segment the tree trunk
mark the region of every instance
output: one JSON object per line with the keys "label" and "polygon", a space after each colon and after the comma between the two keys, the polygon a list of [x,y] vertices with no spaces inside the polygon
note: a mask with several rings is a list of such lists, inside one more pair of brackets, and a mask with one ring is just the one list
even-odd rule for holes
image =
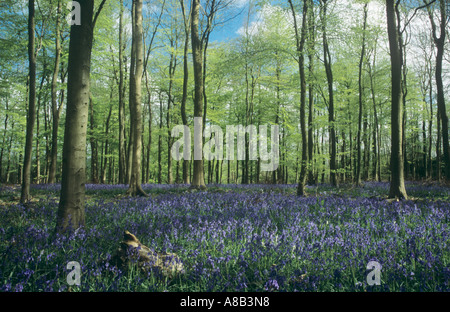
{"label": "tree trunk", "polygon": [[159,122],[159,126],[158,145],[158,184],[161,184],[162,182],[162,135],[163,121],[162,117],[163,115],[163,111],[162,109],[163,105],[162,98],[162,94],[161,92],[159,96],[160,98],[160,107]]}
{"label": "tree trunk", "polygon": [[[361,136],[361,131],[363,111],[363,94],[362,77],[362,73],[365,55],[365,41],[366,35],[367,13],[367,3],[364,3],[363,28],[362,41],[362,45],[359,63],[358,85],[359,91],[359,109],[358,122],[357,145],[357,166],[356,183],[357,187],[361,185],[361,148],[362,143]],[[367,147],[365,144],[364,148],[367,149]]]}
{"label": "tree trunk", "polygon": [[119,83],[118,81],[119,95],[119,184],[126,184],[126,170],[127,164],[126,155],[125,132],[125,107],[124,96],[125,90],[124,85],[123,52],[125,48],[125,44],[123,42],[123,0],[120,0],[119,30]]}
{"label": "tree trunk", "polygon": [[131,158],[130,178],[129,187],[126,193],[132,196],[142,195],[143,196],[148,196],[143,190],[141,186],[141,174],[142,142],[141,138],[142,132],[142,116],[141,93],[141,85],[142,79],[144,58],[142,37],[143,33],[142,24],[142,0],[133,0],[133,10],[132,37],[132,41],[134,56],[134,66],[130,66],[130,97],[129,101],[130,109],[130,128],[132,129],[133,143],[131,150],[130,148]]}
{"label": "tree trunk", "polygon": [[308,182],[315,185],[313,159],[314,141],[313,132],[314,102],[314,58],[315,36],[315,19],[313,6],[311,1],[310,4],[309,2],[311,8],[308,12],[308,34],[309,32],[308,41],[308,56],[309,84],[308,99],[309,103],[308,122],[308,151],[309,171]]}
{"label": "tree trunk", "polygon": [[28,47],[29,69],[28,79],[29,79],[28,107],[27,116],[26,138],[24,159],[22,184],[20,202],[22,203],[26,203],[31,199],[30,194],[31,173],[32,157],[33,133],[36,116],[36,64],[35,41],[35,13],[34,0],[28,0],[28,7],[29,12],[28,21]]}
{"label": "tree trunk", "polygon": [[57,156],[58,150],[58,130],[61,111],[62,103],[58,107],[57,100],[57,80],[59,71],[61,51],[60,36],[60,25],[59,21],[61,13],[61,0],[59,0],[58,3],[56,23],[55,40],[55,65],[52,78],[51,87],[52,115],[52,133],[51,150],[49,171],[48,178],[48,183],[52,184],[56,182]]}
{"label": "tree trunk", "polygon": [[67,105],[62,162],[62,173],[61,192],[57,218],[56,230],[61,233],[69,229],[76,229],[85,225],[85,192],[86,170],[86,145],[87,125],[89,109],[90,79],[90,67],[94,25],[93,16],[93,1],[85,0],[79,0],[81,11],[81,25],[72,25],[70,32],[67,96]]}
{"label": "tree trunk", "polygon": [[306,81],[304,67],[304,48],[306,33],[308,6],[308,1],[304,0],[303,2],[302,19],[302,24],[300,32],[300,36],[297,24],[295,11],[291,0],[289,1],[294,21],[294,28],[296,37],[298,60],[300,79],[300,122],[302,142],[302,155],[300,169],[300,175],[297,188],[297,195],[302,196],[306,195],[305,189],[306,187],[306,181],[308,157],[308,147],[307,128],[305,116],[306,106]]}
{"label": "tree trunk", "polygon": [[[193,56],[194,70],[195,93],[194,100],[194,118],[197,117],[201,121],[203,114],[203,85],[202,72],[203,74],[202,65],[202,44],[199,37],[199,18],[200,0],[193,0],[192,5],[192,12],[191,17],[192,21],[191,30],[191,36]],[[194,167],[193,178],[191,186],[194,188],[205,189],[206,187],[204,180],[204,170],[202,157],[194,157]],[[194,155],[196,150],[200,153],[202,153],[203,143],[203,137],[202,133],[194,133]],[[201,131],[202,126],[196,131]],[[201,154],[196,156],[203,156]]]}
{"label": "tree trunk", "polygon": [[[170,56],[169,69],[169,81],[168,98],[168,102],[166,118],[167,127],[168,135],[167,141],[168,147],[168,155],[167,159],[168,171],[168,184],[173,184],[172,162],[172,158],[170,155],[170,151],[172,143],[172,139],[170,127],[171,127],[170,123],[171,115],[170,116],[171,110],[171,102],[173,101],[172,96],[173,79],[175,74],[176,66],[176,57],[172,52]],[[171,48],[174,49],[173,39],[171,41]]]}
{"label": "tree trunk", "polygon": [[95,123],[92,94],[91,96],[90,94],[89,102],[90,128],[90,135],[91,157],[91,181],[94,185],[99,183],[98,176],[98,147],[97,140],[94,133]]}
{"label": "tree trunk", "polygon": [[446,8],[446,1],[442,0],[439,1],[440,21],[439,38],[437,35],[437,30],[430,8],[428,7],[428,12],[431,24],[432,24],[432,32],[434,41],[437,49],[435,75],[437,91],[437,105],[441,122],[442,140],[443,143],[442,150],[445,171],[444,173],[447,181],[450,181],[450,154],[448,130],[448,118],[446,110],[442,72],[442,66],[444,51],[446,31],[447,17],[448,8]]}
{"label": "tree trunk", "polygon": [[[186,14],[184,4],[184,0],[180,0],[180,4],[182,9],[183,18],[185,29],[185,38],[183,60],[183,90],[181,102],[181,114],[183,125],[188,126],[188,123],[186,113],[186,108],[188,81],[189,74],[188,67],[188,57],[189,41],[190,23],[186,17]],[[189,165],[189,159],[183,159],[183,184],[190,184]]]}
{"label": "tree trunk", "polygon": [[330,179],[331,185],[336,186],[338,185],[337,176],[336,169],[337,171],[336,162],[336,138],[335,125],[334,100],[333,77],[331,65],[331,57],[328,45],[326,29],[326,20],[327,0],[321,0],[322,5],[321,8],[322,14],[321,18],[322,20],[323,44],[324,64],[328,85],[328,96],[329,94],[328,107],[329,112],[328,119],[329,123],[330,143]]}
{"label": "tree trunk", "polygon": [[403,116],[401,98],[402,91],[401,86],[401,77],[402,73],[401,62],[401,58],[394,6],[394,0],[387,0],[386,5],[387,25],[388,31],[391,65],[391,151],[391,180],[390,185],[389,198],[407,198],[404,182],[403,158],[402,151],[402,124]]}

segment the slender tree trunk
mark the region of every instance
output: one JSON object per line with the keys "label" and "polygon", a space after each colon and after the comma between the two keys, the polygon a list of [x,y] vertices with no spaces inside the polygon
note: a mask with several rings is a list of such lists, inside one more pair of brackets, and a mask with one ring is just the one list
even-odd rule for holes
{"label": "slender tree trunk", "polygon": [[308,159],[309,167],[308,169],[309,173],[308,180],[310,184],[315,184],[313,160],[314,140],[313,134],[314,132],[313,128],[314,106],[314,58],[315,36],[315,19],[313,5],[312,1],[309,2],[310,8],[308,11],[309,15],[308,16],[308,57],[309,83],[308,99],[309,103],[308,122]]}
{"label": "slender tree trunk", "polygon": [[91,182],[95,184],[99,184],[98,175],[98,147],[97,140],[94,133],[95,127],[95,119],[94,115],[93,102],[92,95],[91,93],[89,100],[89,108],[90,122],[89,120],[90,126],[90,135],[91,157]]}
{"label": "slender tree trunk", "polygon": [[[203,85],[202,72],[203,74],[202,65],[202,44],[199,35],[199,20],[200,0],[192,0],[191,29],[191,36],[193,56],[194,70],[195,93],[194,98],[194,117],[202,118],[203,114],[202,110],[203,98]],[[194,167],[193,178],[191,186],[194,188],[205,189],[206,187],[204,179],[204,174],[203,159],[194,159]],[[194,133],[194,150],[202,151],[203,145],[203,136],[201,133],[197,134]],[[200,127],[201,130],[204,127]]]}
{"label": "slender tree trunk", "polygon": [[129,102],[130,108],[130,128],[132,129],[133,143],[132,147],[130,150],[131,156],[130,180],[127,194],[134,196],[140,195],[143,196],[148,196],[143,190],[141,186],[141,174],[142,142],[141,138],[142,132],[142,116],[141,93],[141,85],[142,79],[144,58],[142,36],[143,36],[142,21],[142,0],[133,0],[133,13],[132,44],[134,47],[134,59],[134,66],[130,67],[130,98]]}
{"label": "slender tree trunk", "polygon": [[430,69],[429,87],[429,91],[430,111],[429,120],[428,131],[429,131],[428,135],[429,139],[428,156],[428,177],[432,179],[433,175],[433,171],[432,154],[432,145],[433,143],[432,136],[433,114],[433,103],[432,88],[431,67]]}
{"label": "slender tree trunk", "polygon": [[[180,0],[180,3],[182,10],[185,32],[184,52],[183,57],[183,90],[180,109],[181,109],[181,116],[183,125],[188,126],[188,123],[186,113],[186,108],[188,81],[189,74],[188,65],[188,56],[189,42],[190,22],[187,16],[185,11],[184,0]],[[183,184],[190,184],[189,166],[190,159],[183,159]]]}
{"label": "slender tree trunk", "polygon": [[[3,166],[4,162],[3,161],[3,157],[6,145],[6,133],[7,133],[9,114],[8,116],[9,97],[10,96],[6,95],[5,100],[6,104],[5,111],[5,115],[4,126],[3,137],[1,146],[0,151],[0,183],[7,181],[3,179]],[[10,152],[8,149],[8,153]]]}
{"label": "slender tree trunk", "polygon": [[29,12],[28,21],[28,47],[29,69],[28,80],[29,78],[29,91],[27,117],[26,138],[24,159],[22,184],[20,202],[25,204],[31,200],[30,193],[31,174],[32,156],[33,133],[36,116],[36,63],[35,40],[35,13],[34,0],[28,0],[28,7]]}
{"label": "slender tree trunk", "polygon": [[[57,87],[58,85],[57,80],[59,72],[60,60],[61,53],[60,34],[60,23],[59,23],[61,12],[61,0],[58,1],[56,22],[55,39],[55,65],[52,78],[51,87],[52,115],[52,133],[51,150],[49,171],[48,178],[48,183],[52,184],[56,182],[57,154],[58,152],[58,130],[61,111],[58,107],[57,100]],[[61,103],[59,107],[63,107]]]}
{"label": "slender tree trunk", "polygon": [[105,138],[106,136],[104,152],[102,169],[101,174],[101,178],[100,180],[102,184],[106,183],[106,170],[108,162],[109,156],[108,157],[109,147],[109,138],[108,140],[109,132],[109,126],[112,113],[112,106],[113,92],[111,89],[110,98],[110,106],[108,114],[105,125]]}
{"label": "slender tree trunk", "polygon": [[436,165],[437,175],[437,179],[440,183],[442,177],[441,168],[441,136],[442,138],[441,131],[441,118],[439,109],[438,108],[437,115],[437,132],[436,151]]}
{"label": "slender tree trunk", "polygon": [[297,188],[297,195],[302,196],[306,195],[305,189],[306,187],[306,182],[308,158],[308,145],[307,128],[305,116],[306,106],[306,81],[304,67],[304,47],[306,34],[306,30],[308,11],[308,1],[304,0],[303,2],[302,19],[302,24],[299,35],[299,32],[297,24],[295,11],[291,0],[289,1],[294,21],[294,28],[296,37],[298,60],[300,79],[300,122],[302,142],[302,155],[300,169],[300,175]]}
{"label": "slender tree trunk", "polygon": [[391,147],[391,180],[390,185],[389,198],[407,198],[404,182],[403,158],[402,151],[402,125],[403,115],[401,99],[402,90],[401,87],[401,77],[402,73],[401,66],[401,58],[394,6],[394,0],[386,0],[386,7],[387,23],[391,61]]}
{"label": "slender tree trunk", "polygon": [[325,69],[328,85],[328,96],[329,94],[328,107],[329,112],[328,119],[329,123],[330,143],[330,181],[333,186],[338,186],[337,176],[336,169],[337,171],[336,160],[336,136],[335,127],[334,98],[333,77],[331,65],[331,57],[329,49],[328,44],[326,29],[326,16],[327,6],[328,0],[321,0],[322,5],[321,8],[322,13],[321,17],[322,21],[323,45],[324,63]]}
{"label": "slender tree trunk", "polygon": [[377,109],[376,102],[375,91],[374,74],[371,68],[375,68],[376,56],[376,51],[374,48],[373,65],[372,67],[369,61],[367,64],[368,67],[370,84],[372,101],[374,114],[373,138],[373,168],[372,175],[373,179],[377,181],[381,181],[381,174],[379,157],[380,147],[379,125]]}
{"label": "slender tree trunk", "polygon": [[120,0],[119,30],[119,76],[118,89],[119,97],[119,184],[126,184],[126,171],[127,165],[125,137],[125,105],[124,96],[125,90],[124,83],[124,79],[123,58],[124,60],[123,52],[125,48],[125,45],[123,41],[123,15],[124,7],[123,0]]}
{"label": "slender tree trunk", "polygon": [[[361,131],[363,111],[364,108],[363,97],[362,73],[365,55],[365,41],[366,35],[367,13],[367,3],[364,3],[363,28],[362,41],[362,45],[359,63],[358,85],[359,91],[359,109],[358,122],[357,145],[357,166],[356,183],[359,187],[361,184],[361,152],[362,146]],[[365,144],[364,148],[367,149],[367,147]]]}
{"label": "slender tree trunk", "polygon": [[447,14],[446,1],[442,0],[439,0],[440,21],[439,30],[439,38],[436,31],[438,31],[432,15],[431,9],[427,6],[430,21],[432,25],[432,32],[434,41],[437,49],[435,75],[437,91],[437,103],[441,124],[442,140],[443,144],[442,149],[445,170],[444,173],[447,181],[450,181],[450,154],[448,128],[448,118],[446,110],[442,72],[442,67],[446,34]]}
{"label": "slender tree trunk", "polygon": [[[171,52],[169,67],[169,81],[168,98],[168,102],[166,118],[168,137],[167,141],[168,147],[168,155],[167,159],[168,171],[168,184],[173,184],[172,163],[172,159],[170,155],[170,151],[172,143],[171,137],[170,123],[171,115],[172,90],[173,84],[173,79],[175,74],[176,64],[176,56]],[[171,47],[174,48],[173,41],[171,43]]]}
{"label": "slender tree trunk", "polygon": [[147,153],[146,168],[146,172],[145,177],[146,175],[146,181],[148,182],[150,178],[150,158],[152,139],[152,118],[153,118],[151,106],[151,92],[149,86],[148,72],[146,71],[145,75],[146,81],[147,99],[147,103],[149,112],[149,116],[148,127],[149,128],[148,132]]}

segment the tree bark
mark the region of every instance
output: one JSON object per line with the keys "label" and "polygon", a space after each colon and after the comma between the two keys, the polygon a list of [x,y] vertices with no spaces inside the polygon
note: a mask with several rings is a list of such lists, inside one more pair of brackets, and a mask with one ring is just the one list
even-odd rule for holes
{"label": "tree bark", "polygon": [[[186,109],[187,93],[189,73],[188,66],[188,56],[189,42],[190,22],[186,15],[184,3],[184,0],[180,0],[180,4],[182,9],[183,18],[185,30],[185,38],[183,60],[183,90],[180,109],[181,109],[181,116],[183,125],[188,126],[188,123],[186,113]],[[183,184],[190,184],[189,165],[189,159],[183,159]]]}
{"label": "tree bark", "polygon": [[302,142],[302,155],[300,169],[300,175],[297,188],[297,195],[302,196],[306,195],[305,189],[306,187],[306,181],[308,157],[308,145],[307,128],[305,116],[306,106],[306,82],[304,66],[304,49],[308,11],[308,0],[303,0],[302,21],[302,25],[300,31],[300,36],[297,24],[295,11],[291,0],[289,1],[294,21],[294,25],[297,47],[298,61],[300,80],[300,122]]}
{"label": "tree bark", "polygon": [[[202,72],[203,74],[202,65],[202,44],[199,35],[199,20],[200,0],[193,0],[192,4],[191,23],[191,36],[193,56],[195,92],[194,99],[194,117],[202,118],[203,114],[203,85]],[[201,189],[205,189],[206,187],[204,179],[204,174],[203,159],[194,159],[194,169],[191,187]],[[203,145],[203,137],[202,133],[198,134],[194,133],[194,145],[194,150],[202,151]],[[196,134],[197,136],[197,141],[195,138]],[[201,130],[203,127],[200,127]]]}
{"label": "tree bark", "polygon": [[91,183],[96,184],[100,183],[99,182],[98,177],[98,146],[94,131],[95,129],[95,121],[93,104],[92,93],[89,98],[89,115],[90,135],[91,157]]}
{"label": "tree bark", "polygon": [[391,181],[390,185],[389,198],[407,198],[404,182],[404,177],[402,147],[402,126],[403,115],[401,99],[402,90],[401,87],[401,77],[402,73],[401,66],[401,57],[396,23],[396,19],[394,5],[394,0],[386,0],[386,5],[387,27],[388,31],[391,66],[391,151]]}
{"label": "tree bark", "polygon": [[328,93],[329,97],[328,102],[328,108],[329,112],[328,117],[329,124],[330,144],[330,179],[331,185],[336,186],[338,185],[337,176],[336,169],[337,171],[336,160],[336,138],[335,125],[334,100],[333,77],[331,65],[331,57],[329,49],[328,44],[326,29],[326,20],[327,0],[321,0],[322,5],[321,8],[321,12],[323,40],[323,48],[324,64],[328,85]]}
{"label": "tree bark", "polygon": [[439,38],[436,31],[438,31],[432,15],[431,9],[427,6],[430,21],[432,26],[432,35],[437,49],[435,74],[437,93],[437,103],[439,115],[441,122],[442,141],[443,143],[442,150],[445,170],[444,172],[446,180],[450,182],[450,154],[448,130],[448,118],[446,110],[442,72],[442,67],[446,34],[447,13],[446,1],[442,0],[439,0],[440,21],[439,30]]}
{"label": "tree bark", "polygon": [[58,85],[57,80],[59,71],[61,51],[60,36],[60,23],[59,23],[61,12],[61,0],[58,1],[56,22],[55,39],[55,65],[52,78],[51,87],[52,116],[52,133],[51,150],[49,171],[48,178],[48,183],[52,184],[56,182],[57,161],[58,145],[58,132],[62,103],[58,107],[57,100],[57,87]]}
{"label": "tree bark", "polygon": [[123,0],[120,0],[119,30],[119,80],[118,84],[119,98],[119,184],[126,184],[126,169],[127,165],[126,158],[125,129],[125,109],[124,96],[125,90],[124,86],[123,53],[125,46],[123,42]]}
{"label": "tree bark", "polygon": [[134,15],[133,13],[132,44],[134,47],[134,66],[130,67],[130,127],[132,130],[133,142],[131,150],[131,166],[129,187],[126,193],[132,196],[142,195],[143,196],[148,196],[143,190],[141,186],[141,172],[142,142],[141,138],[142,130],[142,117],[141,94],[141,85],[142,79],[144,58],[142,36],[143,36],[142,21],[142,0],[133,0],[133,5]]}
{"label": "tree bark", "polygon": [[308,172],[309,170],[308,182],[311,184],[315,184],[314,173],[313,159],[314,141],[313,143],[314,138],[313,134],[314,132],[313,128],[314,128],[313,122],[314,116],[314,60],[315,34],[315,19],[313,6],[311,1],[310,4],[311,9],[307,11],[309,12],[308,19],[308,58],[309,82],[308,99],[309,103],[308,108],[309,108],[308,117],[308,159],[309,165]]}
{"label": "tree bark", "polygon": [[74,230],[85,225],[85,192],[86,170],[86,143],[90,88],[90,70],[94,23],[93,18],[93,1],[87,0],[79,0],[81,11],[81,25],[72,25],[70,32],[67,96],[67,105],[62,162],[62,176],[60,200],[57,217],[56,230],[61,233],[70,229]]}
{"label": "tree bark", "polygon": [[[367,13],[367,3],[364,4],[363,25],[362,45],[359,63],[358,85],[359,91],[359,109],[358,122],[357,145],[358,150],[357,153],[357,166],[356,183],[357,187],[361,185],[361,152],[362,146],[361,148],[362,143],[361,136],[361,130],[363,111],[364,107],[363,98],[362,73],[365,55],[365,43],[366,35]],[[367,147],[365,144],[364,148],[367,149]]]}
{"label": "tree bark", "polygon": [[36,63],[35,40],[35,13],[34,0],[28,0],[28,7],[29,12],[28,21],[28,47],[29,69],[28,79],[29,79],[28,107],[27,116],[26,138],[23,171],[22,184],[20,202],[22,203],[26,203],[31,199],[30,194],[31,173],[32,157],[33,133],[36,116]]}

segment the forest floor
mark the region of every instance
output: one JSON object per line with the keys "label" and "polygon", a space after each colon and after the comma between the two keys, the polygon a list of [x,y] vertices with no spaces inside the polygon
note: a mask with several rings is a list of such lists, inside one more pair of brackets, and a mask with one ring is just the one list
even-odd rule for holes
{"label": "forest floor", "polygon": [[[64,236],[54,234],[60,185],[32,185],[32,202],[27,206],[19,205],[20,185],[2,185],[0,190],[0,291],[450,291],[450,187],[434,183],[406,182],[409,199],[401,201],[386,200],[390,184],[383,182],[366,182],[362,188],[344,184],[337,189],[325,184],[307,187],[308,197],[296,197],[296,185],[208,185],[207,191],[195,191],[184,185],[166,185],[144,184],[143,189],[151,196],[134,198],[125,196],[127,185],[86,185],[86,227]],[[142,272],[131,264],[131,270],[122,271],[109,262],[119,244],[125,229],[135,234],[143,244],[156,251],[176,253],[184,263],[185,272],[170,278],[164,277],[158,269]],[[70,261],[77,261],[81,267],[82,275],[79,286],[68,284],[67,277],[71,270],[66,267]],[[370,285],[368,264],[372,260],[380,264],[380,285]]]}

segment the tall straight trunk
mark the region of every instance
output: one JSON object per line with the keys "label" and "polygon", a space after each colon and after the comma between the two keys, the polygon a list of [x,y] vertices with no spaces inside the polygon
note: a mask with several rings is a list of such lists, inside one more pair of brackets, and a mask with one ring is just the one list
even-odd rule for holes
{"label": "tall straight trunk", "polygon": [[[203,85],[202,72],[203,74],[202,65],[202,43],[199,37],[199,20],[200,0],[192,0],[191,27],[191,35],[193,59],[195,91],[194,94],[194,117],[202,118],[203,114],[202,108],[203,100]],[[202,159],[196,159],[194,156],[194,167],[193,178],[191,186],[194,188],[206,189],[204,178],[204,168]],[[203,137],[202,133],[194,134],[194,149],[201,153],[203,146]],[[201,130],[204,127],[200,127]]]}
{"label": "tall straight trunk", "polygon": [[442,138],[441,131],[441,119],[440,112],[438,109],[437,116],[437,132],[436,151],[436,161],[437,175],[437,179],[440,183],[442,177],[441,168],[441,136]]}
{"label": "tall straight trunk", "polygon": [[[361,130],[362,121],[364,105],[363,100],[363,95],[362,74],[365,55],[365,42],[366,36],[367,14],[367,3],[365,3],[364,6],[363,24],[362,45],[360,56],[359,65],[358,83],[359,93],[359,109],[358,122],[357,145],[357,166],[356,183],[358,186],[361,185],[361,151],[362,147]],[[367,149],[367,147],[365,144],[364,148]]]}
{"label": "tall straight trunk", "polygon": [[113,92],[111,89],[110,98],[110,106],[108,114],[105,125],[105,138],[106,136],[104,151],[103,159],[103,163],[100,177],[100,181],[104,184],[106,181],[106,172],[109,156],[108,158],[109,140],[108,138],[109,134],[109,126],[112,113],[112,106]]}
{"label": "tall straight trunk", "polygon": [[333,186],[338,186],[337,176],[336,169],[337,171],[336,156],[336,138],[335,125],[334,98],[333,77],[331,65],[331,56],[328,45],[327,32],[326,33],[327,6],[328,0],[321,0],[321,13],[323,41],[323,49],[324,65],[327,79],[328,87],[328,108],[329,112],[328,117],[329,126],[330,146],[330,181]]}
{"label": "tall straight trunk", "polygon": [[95,127],[95,121],[93,103],[92,95],[91,93],[89,100],[89,113],[90,135],[91,157],[91,182],[95,184],[99,184],[98,175],[98,143],[94,133]]}
{"label": "tall straight trunk", "polygon": [[[171,116],[171,108],[172,96],[173,80],[175,72],[176,66],[176,56],[172,53],[171,53],[169,65],[169,83],[167,107],[166,119],[168,135],[167,141],[168,147],[168,155],[167,159],[168,171],[168,184],[173,184],[172,162],[172,158],[170,155],[170,151],[172,143],[171,136],[170,124]],[[171,47],[174,48],[173,42],[171,39]]]}
{"label": "tall straight trunk", "polygon": [[304,49],[308,11],[308,1],[304,0],[303,2],[302,19],[302,24],[299,35],[299,30],[297,24],[295,11],[291,0],[289,1],[294,21],[294,25],[297,47],[298,60],[300,80],[300,122],[302,142],[302,155],[300,169],[300,175],[297,188],[297,196],[305,196],[308,156],[308,147],[307,128],[305,115],[306,107],[306,82],[304,66]]}
{"label": "tall straight trunk", "polygon": [[58,210],[56,228],[57,232],[63,232],[69,229],[76,229],[85,225],[85,193],[86,171],[86,146],[87,126],[89,109],[91,53],[95,20],[93,22],[93,1],[87,0],[79,0],[81,11],[81,25],[72,25],[70,32],[67,96],[67,105],[62,162],[62,176],[60,200]]}
{"label": "tall straight trunk", "polygon": [[374,74],[371,68],[375,68],[376,58],[376,52],[374,49],[373,66],[368,61],[367,63],[369,75],[370,84],[372,101],[374,114],[373,138],[373,167],[372,176],[374,180],[381,181],[380,156],[380,146],[379,125],[378,116],[376,102],[375,91]]}
{"label": "tall straight trunk", "polygon": [[448,118],[446,110],[442,72],[442,67],[446,35],[446,28],[448,7],[446,8],[447,1],[439,0],[440,21],[439,30],[439,38],[437,34],[438,31],[430,8],[427,6],[430,21],[432,25],[432,33],[435,45],[437,50],[436,57],[435,77],[437,92],[437,103],[439,115],[441,121],[442,143],[443,141],[442,151],[445,171],[444,173],[447,181],[450,181],[450,154],[448,130]]}
{"label": "tall straight trunk", "polygon": [[57,80],[59,71],[61,51],[60,36],[60,23],[59,23],[61,12],[61,0],[58,0],[57,15],[56,19],[55,42],[55,64],[51,84],[51,91],[52,113],[52,133],[51,150],[49,170],[48,179],[48,183],[51,184],[56,182],[57,157],[58,149],[58,130],[61,111],[62,103],[58,107],[57,100],[57,87],[58,85]]}
{"label": "tall straight trunk", "polygon": [[9,117],[8,113],[9,99],[8,95],[6,95],[5,100],[6,107],[5,108],[5,115],[4,126],[2,142],[0,149],[0,183],[2,182],[6,182],[3,178],[3,166],[4,162],[3,161],[3,157],[6,146],[6,135],[8,127],[8,121]]}
{"label": "tall straight trunk", "polygon": [[162,95],[160,92],[160,103],[159,126],[158,145],[158,184],[161,184],[162,182],[162,136],[163,120],[162,118],[163,114],[163,109],[162,111],[163,104],[162,99]]}
{"label": "tall straight trunk", "polygon": [[125,132],[125,106],[124,95],[125,91],[124,84],[124,79],[123,58],[124,60],[123,52],[125,48],[125,45],[123,41],[123,15],[124,7],[123,0],[120,0],[119,30],[119,80],[118,84],[119,104],[119,184],[126,184],[126,170],[127,164],[126,155]]}
{"label": "tall straight trunk", "polygon": [[315,36],[315,19],[313,6],[311,0],[309,4],[311,8],[308,12],[309,13],[308,18],[308,67],[309,73],[308,106],[309,110],[308,115],[308,150],[309,172],[308,180],[310,184],[315,184],[314,174],[313,157],[314,143],[313,128],[314,106],[314,58]]}
{"label": "tall straight trunk", "polygon": [[[185,11],[184,0],[180,0],[180,4],[182,9],[183,18],[185,30],[184,55],[183,53],[183,90],[180,108],[181,110],[181,116],[183,125],[188,126],[188,123],[186,113],[186,108],[188,81],[189,74],[188,65],[189,36],[190,28],[190,22],[187,16]],[[183,159],[183,184],[190,184],[189,166],[189,159]]]}
{"label": "tall straight trunk", "polygon": [[422,165],[421,175],[422,179],[425,179],[426,178],[427,170],[427,147],[426,128],[426,122],[425,117],[422,121]]}
{"label": "tall straight trunk", "polygon": [[147,153],[146,168],[146,172],[145,177],[146,175],[146,180],[148,183],[150,176],[150,158],[152,139],[152,118],[153,118],[151,106],[151,93],[149,85],[148,72],[146,71],[145,75],[146,81],[147,101],[147,102],[149,113],[148,128],[149,128],[148,132]]}
{"label": "tall straight trunk", "polygon": [[142,116],[141,93],[141,85],[143,73],[143,68],[144,58],[142,36],[143,36],[142,21],[142,0],[133,0],[132,42],[134,55],[134,66],[130,66],[130,97],[129,101],[130,109],[130,128],[132,129],[133,143],[130,152],[131,163],[129,188],[126,193],[132,196],[142,195],[143,196],[148,196],[143,190],[141,186],[141,176],[142,170],[141,166],[142,150]]}
{"label": "tall straight trunk", "polygon": [[394,0],[386,0],[386,10],[391,66],[391,177],[389,194],[389,198],[407,198],[404,182],[403,157],[402,152],[402,125],[403,115],[401,99],[402,90],[401,87],[401,77],[402,73],[400,49],[396,23],[396,19],[394,5]]}
{"label": "tall straight trunk", "polygon": [[29,81],[28,104],[27,117],[26,138],[24,159],[23,168],[23,172],[21,193],[20,202],[22,203],[26,203],[31,199],[30,194],[31,173],[32,157],[33,134],[36,115],[36,64],[35,41],[35,13],[34,0],[28,0],[28,7],[29,14],[28,19],[28,47],[29,69],[28,79]]}
{"label": "tall straight trunk", "polygon": [[430,70],[429,87],[429,91],[430,111],[428,129],[429,133],[428,136],[429,140],[428,153],[428,177],[431,178],[433,177],[432,153],[432,146],[433,142],[432,137],[433,114],[433,101],[432,90],[432,86],[431,67]]}

